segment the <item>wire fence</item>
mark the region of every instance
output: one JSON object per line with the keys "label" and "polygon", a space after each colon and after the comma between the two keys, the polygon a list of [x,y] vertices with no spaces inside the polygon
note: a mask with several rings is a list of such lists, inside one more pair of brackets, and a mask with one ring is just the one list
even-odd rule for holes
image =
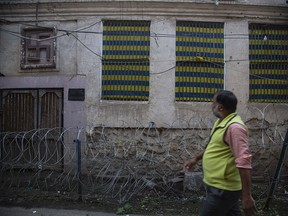
{"label": "wire fence", "polygon": [[[195,128],[191,129],[169,128],[156,128],[152,122],[148,127],[130,128],[117,128],[107,127],[103,125],[85,128],[54,128],[38,129],[22,132],[6,132],[0,134],[1,155],[0,164],[0,178],[1,182],[0,189],[8,193],[14,188],[24,188],[29,190],[52,191],[56,193],[83,199],[92,199],[100,196],[104,199],[114,200],[120,203],[124,203],[140,195],[152,193],[157,196],[168,195],[180,197],[186,189],[197,193],[202,186],[201,179],[201,165],[196,166],[193,171],[195,174],[191,181],[187,183],[187,177],[181,172],[183,162],[194,155],[196,151],[204,146],[209,136],[210,130]],[[272,181],[275,166],[279,160],[279,153],[284,138],[283,130],[287,125],[277,126],[276,131],[282,136],[268,136],[275,128],[269,127],[255,131],[251,135],[251,140],[264,140],[265,148],[255,141],[258,148],[253,147],[255,156],[254,165],[259,168],[257,177],[264,181],[264,188],[259,189],[255,198],[262,199],[266,197]],[[283,174],[277,186],[282,186],[283,190],[279,189],[277,193],[287,193]],[[271,157],[262,159],[256,155],[265,150]],[[279,143],[278,147],[267,147],[272,145],[265,142]],[[287,171],[287,159],[282,168]],[[191,145],[191,140],[200,144]]]}

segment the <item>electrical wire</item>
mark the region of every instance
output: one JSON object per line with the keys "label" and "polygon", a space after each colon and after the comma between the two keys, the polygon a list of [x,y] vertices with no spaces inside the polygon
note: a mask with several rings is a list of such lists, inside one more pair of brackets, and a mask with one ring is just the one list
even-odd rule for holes
{"label": "electrical wire", "polygon": [[[104,60],[102,56],[91,49],[83,42],[76,36],[72,33],[85,33],[90,34],[88,33],[99,34],[103,34],[103,32],[87,31],[82,31],[89,28],[102,22],[103,21],[98,21],[86,26],[73,30],[57,29],[58,31],[62,31],[65,33],[47,38],[40,39],[34,38],[25,37],[19,33],[5,29],[4,29],[0,27],[0,31],[2,31],[22,39],[30,40],[34,40],[38,42],[54,39],[60,37],[67,36],[71,35],[88,50],[95,55],[100,58],[101,62],[102,61]],[[173,38],[178,36],[170,34],[159,34],[154,32],[154,36],[150,34],[150,37],[156,37],[154,38],[163,37],[168,37]],[[263,79],[268,80],[274,81],[277,80],[284,83],[288,83],[288,80],[283,80],[277,79],[267,78],[263,76],[251,74],[251,76],[252,76]],[[205,61],[203,57],[199,56],[196,56],[196,58],[200,58],[199,57],[203,58],[203,59],[199,61],[205,62],[209,63],[216,65],[216,66],[224,68],[224,64],[222,62],[221,64],[210,61],[209,60],[205,58]],[[178,66],[176,65],[173,66],[160,72],[149,73],[152,75],[157,75],[164,74],[176,68]],[[249,59],[241,59],[237,60],[227,60],[224,62],[241,61],[249,61]],[[10,23],[14,23],[10,21],[5,19],[0,19],[1,22]],[[235,68],[229,67],[229,70],[231,70],[242,73],[242,71],[235,70]],[[232,34],[235,35],[244,36],[248,36],[250,35],[242,34]],[[147,61],[147,59],[139,59],[136,61]],[[38,27],[40,26],[37,26],[28,24],[24,24],[33,27]],[[183,37],[189,37],[192,35],[186,34],[188,35],[183,35]],[[122,65],[118,66],[121,67],[125,69],[128,69],[124,66]],[[164,60],[162,62],[172,62],[168,60],[166,60],[168,61]],[[49,28],[41,26],[40,27],[41,28]],[[243,37],[239,37],[239,39],[243,39]],[[152,61],[155,62],[159,62],[161,61]],[[23,24],[20,22],[16,22],[21,24]],[[125,62],[129,63],[129,62],[125,60]],[[185,61],[188,62],[190,61]]]}
{"label": "electrical wire", "polygon": [[70,33],[66,32],[63,34],[58,35],[54,36],[41,39],[34,38],[28,37],[26,37],[18,33],[16,33],[12,31],[7,30],[0,27],[0,31],[2,31],[12,35],[20,38],[23,39],[34,41],[40,42],[54,39],[64,36],[69,35],[69,34]]}
{"label": "electrical wire", "polygon": [[81,43],[84,47],[95,55],[101,58],[102,60],[102,56],[98,54],[92,50],[87,46],[77,37],[73,34],[71,34],[75,39]]}
{"label": "electrical wire", "polygon": [[[103,32],[93,31],[82,31],[89,28],[95,25],[102,23],[102,21],[98,21],[87,26],[74,30],[70,30],[57,28],[57,31],[61,31],[67,33],[65,34],[76,33],[97,34],[103,34]],[[175,38],[180,37],[178,38],[185,37],[189,37],[193,36],[189,33],[183,34],[184,35],[168,34],[159,33],[151,32],[154,33],[149,36],[152,37],[157,37],[162,38],[160,37],[169,38]],[[46,28],[51,28],[51,27],[35,25],[25,23],[18,21],[12,21],[14,22],[4,19],[0,19],[0,21],[4,23],[5,24],[9,23],[10,24],[15,23],[28,26],[30,27],[41,28],[45,29]],[[248,37],[249,37],[249,34],[237,33],[233,33],[235,34],[224,34],[224,39],[243,39],[243,36]],[[234,37],[237,36],[239,37]]]}

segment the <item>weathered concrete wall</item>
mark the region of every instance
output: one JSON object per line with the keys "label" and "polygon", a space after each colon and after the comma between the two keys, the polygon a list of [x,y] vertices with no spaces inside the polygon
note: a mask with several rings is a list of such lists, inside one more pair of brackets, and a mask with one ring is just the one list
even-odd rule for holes
{"label": "weathered concrete wall", "polygon": [[[112,128],[98,127],[92,128],[87,135],[87,142],[85,145],[85,158],[87,162],[85,168],[89,174],[108,176],[120,172],[119,176],[128,176],[130,171],[136,175],[145,176],[149,179],[155,179],[163,177],[167,178],[167,181],[181,175],[183,162],[192,157],[207,144],[209,137],[210,130],[202,129],[155,128],[152,123],[148,128]],[[269,125],[260,121],[249,121],[247,124],[249,128],[249,137],[250,149],[253,156],[252,162],[253,168],[253,179],[269,181],[274,175],[275,169],[279,160],[280,153],[283,142],[283,135],[285,135],[287,128],[287,121],[285,125]],[[202,172],[201,162],[193,168],[193,172]],[[286,159],[281,173],[286,176],[288,162]]]}

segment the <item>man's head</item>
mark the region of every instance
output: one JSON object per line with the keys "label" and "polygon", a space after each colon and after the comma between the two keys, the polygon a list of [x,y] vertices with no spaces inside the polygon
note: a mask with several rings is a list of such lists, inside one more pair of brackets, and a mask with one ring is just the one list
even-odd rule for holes
{"label": "man's head", "polygon": [[214,95],[212,105],[212,109],[213,113],[216,117],[221,118],[225,117],[229,114],[235,112],[237,108],[237,99],[235,95],[231,91],[223,90]]}

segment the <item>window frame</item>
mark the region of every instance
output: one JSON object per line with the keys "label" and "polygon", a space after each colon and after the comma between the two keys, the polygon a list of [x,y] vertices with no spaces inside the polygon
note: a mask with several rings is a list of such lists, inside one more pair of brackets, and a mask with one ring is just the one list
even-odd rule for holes
{"label": "window frame", "polygon": [[[56,50],[57,46],[56,33],[56,29],[53,27],[46,27],[48,28],[40,27],[34,28],[23,28],[21,31],[22,36],[21,43],[21,58],[20,67],[23,71],[30,69],[50,69],[48,68],[55,69],[56,67],[56,55],[57,51]],[[41,63],[41,49],[45,51],[46,61],[43,63]],[[33,49],[36,50],[34,53],[36,52],[36,58],[37,59],[33,60],[34,55],[29,59],[29,51],[33,55]],[[32,38],[32,34],[37,35],[37,38],[35,38],[34,42],[28,38]],[[51,39],[45,39],[49,37]],[[31,63],[34,61],[36,63]]]}

